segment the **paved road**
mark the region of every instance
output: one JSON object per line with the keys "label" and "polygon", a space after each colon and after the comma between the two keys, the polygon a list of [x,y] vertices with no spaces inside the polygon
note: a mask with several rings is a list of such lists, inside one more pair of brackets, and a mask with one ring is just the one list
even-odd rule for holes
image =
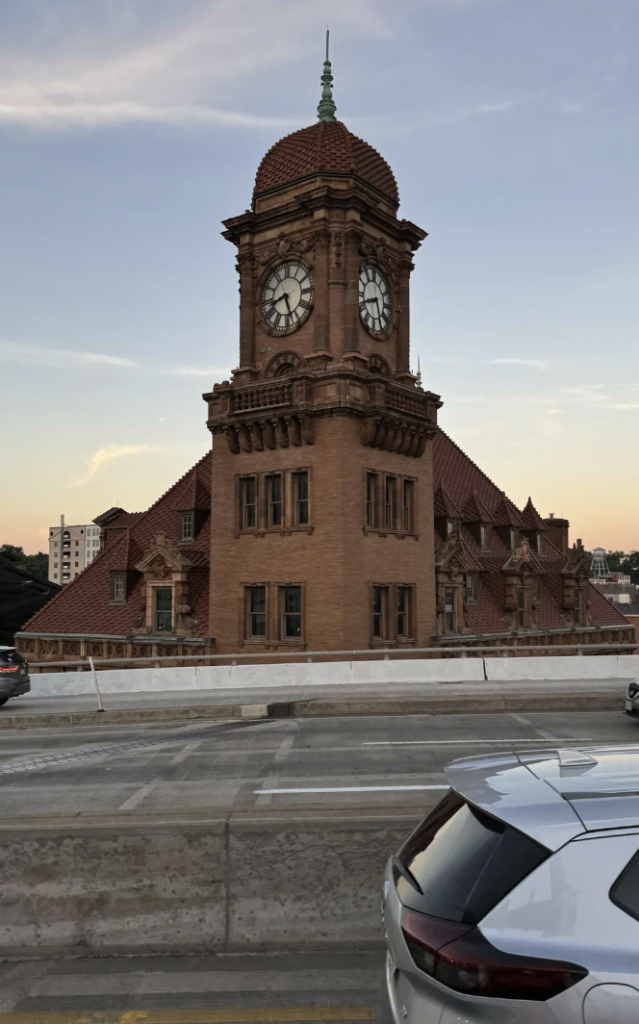
{"label": "paved road", "polygon": [[437,716],[419,716],[275,720],[135,726],[112,726],[3,732],[0,736],[0,818],[40,815],[155,814],[174,812],[223,813],[249,808],[408,806],[433,804],[445,782],[443,767],[453,758],[481,752],[606,743],[639,743],[639,723],[620,712],[578,712]]}
{"label": "paved road", "polygon": [[[187,690],[102,694],[105,710],[202,706],[221,704],[257,704],[293,700],[386,697],[457,696],[462,697],[480,693],[499,694],[576,692],[617,692],[621,703],[627,682],[620,679],[586,680],[554,680],[550,679],[497,682],[438,683],[434,682],[419,682],[364,684],[317,684],[310,686],[284,686],[220,688],[213,690]],[[33,689],[31,693],[12,700],[0,709],[0,716],[12,715],[64,713],[96,710],[97,702],[94,694],[46,697],[38,695],[38,676],[32,678]]]}
{"label": "paved road", "polygon": [[353,951],[348,953],[283,954],[176,958],[172,957],[35,961],[0,965],[0,1024],[137,1024],[222,1024],[306,1021],[342,1022],[374,1020],[375,988],[382,961],[381,955]]}

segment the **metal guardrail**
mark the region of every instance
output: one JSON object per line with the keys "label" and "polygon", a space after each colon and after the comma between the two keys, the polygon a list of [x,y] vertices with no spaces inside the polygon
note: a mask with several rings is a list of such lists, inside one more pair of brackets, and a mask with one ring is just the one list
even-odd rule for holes
{"label": "metal guardrail", "polygon": [[98,658],[86,657],[82,659],[40,662],[29,662],[30,668],[76,668],[89,670],[109,664],[125,666],[149,663],[158,668],[161,662],[187,662],[202,661],[234,665],[241,661],[277,661],[286,663],[292,660],[305,660],[310,664],[316,659],[342,660],[371,658],[375,660],[408,657],[424,654],[429,656],[429,660],[448,659],[452,656],[480,655],[501,653],[502,657],[516,656],[521,652],[534,652],[540,656],[548,656],[561,651],[569,651],[578,656],[582,656],[586,652],[604,651],[610,653],[631,652],[639,649],[639,642],[627,643],[577,644],[498,646],[485,645],[442,648],[383,648],[325,651],[301,651],[297,650],[270,652],[247,652],[223,654],[167,655],[158,654],[141,657]]}

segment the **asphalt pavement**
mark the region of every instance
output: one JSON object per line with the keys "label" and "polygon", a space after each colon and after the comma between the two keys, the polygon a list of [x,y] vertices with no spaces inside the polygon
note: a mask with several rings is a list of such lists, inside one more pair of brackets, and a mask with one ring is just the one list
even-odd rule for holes
{"label": "asphalt pavement", "polygon": [[[105,710],[200,707],[230,704],[257,704],[318,699],[342,699],[388,697],[471,697],[477,694],[535,694],[607,692],[618,693],[621,702],[628,680],[612,678],[589,680],[517,680],[494,682],[489,681],[457,683],[435,682],[409,682],[366,684],[319,684],[300,686],[270,684],[266,687],[222,687],[215,689],[183,689],[172,691],[139,691],[101,695]],[[38,675],[32,677],[32,693],[13,699],[0,709],[0,717],[15,715],[38,715],[87,711],[94,711],[97,706],[96,694],[44,696],[38,695]]]}
{"label": "asphalt pavement", "polygon": [[456,757],[500,751],[639,742],[639,722],[619,712],[529,713],[305,719],[88,727],[3,732],[0,736],[0,817],[92,816],[105,814],[154,815],[182,813],[217,814],[264,807],[271,809],[430,806],[445,788],[444,765]]}
{"label": "asphalt pavement", "polygon": [[132,957],[124,958],[34,961],[0,964],[0,1024],[202,1024],[251,1024],[306,1021],[338,1022],[374,1020],[375,993],[382,964],[382,955],[352,951],[333,953],[249,955],[221,955],[206,957]]}

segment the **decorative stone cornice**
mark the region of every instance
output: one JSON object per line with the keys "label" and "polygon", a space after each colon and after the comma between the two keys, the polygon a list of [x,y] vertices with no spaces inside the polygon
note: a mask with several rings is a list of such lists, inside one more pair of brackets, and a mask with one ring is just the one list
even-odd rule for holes
{"label": "decorative stone cornice", "polygon": [[231,453],[249,452],[314,443],[314,422],[319,416],[344,415],[361,420],[361,441],[363,445],[418,458],[424,453],[428,439],[434,437],[437,429],[437,411],[441,404],[438,396],[410,386],[405,386],[350,367],[348,363],[334,361],[326,370],[313,372],[308,371],[282,378],[269,378],[244,384],[221,384],[205,397],[209,404],[208,426],[212,433],[225,433]]}

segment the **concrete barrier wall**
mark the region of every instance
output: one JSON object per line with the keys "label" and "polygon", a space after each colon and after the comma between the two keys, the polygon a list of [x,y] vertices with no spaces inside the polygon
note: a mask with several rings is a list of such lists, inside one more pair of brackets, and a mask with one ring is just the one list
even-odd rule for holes
{"label": "concrete barrier wall", "polygon": [[[446,659],[363,662],[340,661],[310,664],[306,663],[160,668],[112,669],[100,671],[98,675],[100,688],[103,693],[153,692],[208,689],[231,690],[252,689],[264,687],[282,687],[294,690],[300,686],[408,682],[471,682],[484,680],[483,659]],[[38,673],[32,676],[32,692],[38,696],[73,695],[95,693],[91,672]]]}
{"label": "concrete barrier wall", "polygon": [[421,817],[421,812],[394,817],[358,816],[337,819],[317,813],[288,820],[274,816],[248,819],[137,825],[112,819],[99,825],[0,829],[0,955],[63,953],[192,952],[312,947],[340,943],[361,945],[381,940],[380,902],[384,864]]}
{"label": "concrete barrier wall", "polygon": [[[106,694],[144,692],[253,689],[267,687],[290,689],[293,694],[298,687],[337,685],[411,683],[520,682],[528,680],[597,680],[639,678],[639,656],[611,655],[574,657],[573,656],[456,658],[332,662],[222,666],[197,666],[166,668],[112,669],[100,671],[98,677],[101,690]],[[38,696],[74,695],[95,693],[91,672],[38,673],[32,676],[32,691]]]}
{"label": "concrete barrier wall", "polygon": [[639,656],[631,655],[605,655],[568,657],[556,656],[522,658],[484,658],[486,677],[488,681],[502,682],[533,680],[588,680],[627,679],[639,677]]}

